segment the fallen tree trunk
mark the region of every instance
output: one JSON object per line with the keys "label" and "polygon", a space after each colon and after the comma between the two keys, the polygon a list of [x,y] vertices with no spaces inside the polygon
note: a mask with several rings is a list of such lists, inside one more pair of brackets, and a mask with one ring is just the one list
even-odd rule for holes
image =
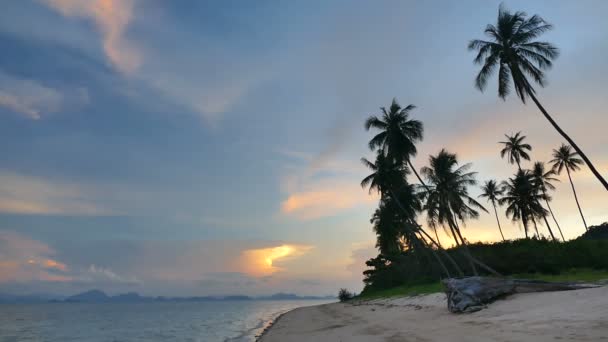
{"label": "fallen tree trunk", "polygon": [[455,313],[465,313],[474,312],[482,309],[488,304],[496,300],[515,293],[539,292],[548,291],[562,291],[582,289],[596,286],[571,283],[558,283],[534,280],[515,279],[492,277],[476,277],[456,278],[450,278],[442,281],[444,286],[447,297],[449,311]]}

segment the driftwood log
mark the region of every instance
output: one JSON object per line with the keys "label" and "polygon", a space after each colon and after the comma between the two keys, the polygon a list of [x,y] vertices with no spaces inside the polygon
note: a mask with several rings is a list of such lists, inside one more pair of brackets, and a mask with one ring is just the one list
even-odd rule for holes
{"label": "driftwood log", "polygon": [[479,277],[454,278],[446,279],[442,281],[446,292],[448,304],[448,310],[453,313],[468,313],[477,311],[482,309],[488,304],[496,300],[515,293],[539,292],[548,291],[560,291],[573,290],[594,287],[594,285],[569,283],[559,283],[534,280],[516,279],[493,277]]}

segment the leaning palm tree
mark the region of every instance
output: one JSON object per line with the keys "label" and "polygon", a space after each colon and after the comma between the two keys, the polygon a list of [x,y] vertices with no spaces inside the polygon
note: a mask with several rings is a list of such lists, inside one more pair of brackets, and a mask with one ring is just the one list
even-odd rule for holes
{"label": "leaning palm tree", "polygon": [[422,140],[423,136],[423,126],[422,122],[410,118],[410,111],[416,108],[413,104],[402,108],[394,98],[388,110],[384,107],[381,108],[382,114],[379,116],[371,116],[366,120],[365,125],[366,130],[373,128],[380,130],[369,142],[369,146],[371,150],[380,150],[388,157],[396,161],[396,164],[407,163],[421,183],[422,181],[409,159],[417,154],[416,143]]}
{"label": "leaning palm tree", "polygon": [[510,164],[517,164],[519,170],[521,170],[521,159],[530,161],[530,157],[526,150],[531,152],[532,148],[531,145],[523,142],[526,136],[521,135],[521,132],[517,132],[516,134],[510,136],[505,134],[507,140],[499,142],[499,143],[504,145],[504,147],[500,152],[501,158],[504,158],[506,155]]}
{"label": "leaning palm tree", "polygon": [[563,144],[556,150],[555,148],[553,151],[553,155],[554,159],[550,161],[553,165],[553,169],[558,176],[565,169],[567,173],[572,189],[578,209],[584,224],[586,231],[588,229],[582,210],[580,206],[570,173],[571,171],[574,172],[580,169],[579,165],[583,163],[581,159],[577,158],[578,153],[572,151],[570,146]]}
{"label": "leaning palm tree", "polygon": [[490,201],[493,206],[499,230],[503,241],[506,241],[500,225],[500,222],[497,214],[496,203],[502,194],[503,190],[498,185],[495,180],[490,180],[485,182],[481,189],[482,189],[482,193],[478,197],[485,197],[489,201]]}
{"label": "leaning palm tree", "polygon": [[[545,171],[545,167],[543,162],[538,161],[533,164],[532,174],[537,187],[543,195],[547,208],[553,219],[559,231],[563,241],[565,241],[561,228],[554,215],[550,206],[549,202],[551,198],[548,194],[548,190],[555,190],[555,186],[551,183],[559,180],[554,177],[555,173],[553,170]],[[550,224],[547,222],[545,217],[545,222],[548,228]],[[553,237],[553,235],[549,227],[550,232]]]}
{"label": "leaning palm tree", "polygon": [[500,205],[506,205],[506,216],[511,217],[514,222],[518,221],[522,222],[526,239],[529,237],[529,223],[535,224],[538,217],[546,212],[540,202],[544,197],[536,191],[533,178],[530,172],[526,170],[518,170],[514,177],[502,182],[504,194],[498,201]]}
{"label": "leaning palm tree", "polygon": [[457,246],[462,245],[475,275],[476,273],[475,262],[468,249],[466,241],[463,237],[458,223],[459,219],[463,224],[468,218],[479,218],[479,212],[475,209],[487,210],[468,194],[468,186],[476,185],[475,172],[469,172],[470,164],[466,164],[459,167],[456,155],[442,149],[437,156],[429,156],[430,166],[425,166],[420,170],[428,182],[422,197],[427,200],[424,207],[426,211],[428,224],[433,227],[440,225],[448,228]]}
{"label": "leaning palm tree", "polygon": [[546,86],[544,70],[551,68],[553,60],[557,58],[559,54],[557,47],[550,43],[536,40],[540,35],[552,29],[552,25],[548,23],[538,15],[528,16],[523,12],[510,12],[501,5],[498,12],[497,25],[488,25],[484,31],[490,40],[472,40],[467,47],[478,52],[474,62],[482,65],[474,83],[478,89],[483,91],[493,73],[498,69],[498,95],[504,100],[509,94],[513,85],[517,95],[524,104],[528,96],[535,103],[545,117],[550,123],[575,150],[582,158],[595,176],[608,191],[608,183],[596,169],[589,159],[578,146],[562,129],[548,113],[536,98],[536,91],[529,79],[542,87]]}

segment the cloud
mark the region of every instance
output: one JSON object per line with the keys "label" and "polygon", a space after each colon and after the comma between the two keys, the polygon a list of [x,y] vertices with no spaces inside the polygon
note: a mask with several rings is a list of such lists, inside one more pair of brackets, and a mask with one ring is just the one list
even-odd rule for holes
{"label": "cloud", "polygon": [[271,274],[283,270],[283,268],[277,266],[277,262],[281,262],[301,256],[309,251],[313,248],[312,246],[283,244],[279,246],[246,250],[242,252],[243,261],[242,264],[245,272],[249,274],[259,276]]}
{"label": "cloud", "polygon": [[[364,171],[362,167],[331,158],[324,154],[319,158],[305,153],[288,150],[280,150],[280,154],[297,160],[299,165],[295,167],[288,167],[288,174],[282,178],[282,189],[289,194],[281,203],[281,212],[295,217],[302,220],[311,220],[334,215],[345,210],[377,201],[377,195],[371,195],[359,186],[359,178],[363,178],[356,171]],[[302,162],[305,166],[301,167]]]}
{"label": "cloud", "polygon": [[78,280],[86,282],[102,283],[106,282],[119,283],[134,284],[138,284],[139,280],[135,277],[128,277],[119,275],[110,269],[95,265],[91,264],[87,270],[78,278]]}
{"label": "cloud", "polygon": [[315,183],[307,184],[307,189],[302,191],[296,192],[291,194],[282,202],[281,209],[283,213],[291,215],[303,220],[310,220],[334,215],[345,210],[356,207],[363,204],[372,203],[378,199],[374,196],[369,194],[355,183],[343,182],[337,179],[332,179]]}
{"label": "cloud", "polygon": [[[45,86],[33,80],[15,77],[5,73],[0,70],[0,106],[25,116],[31,119],[38,120],[45,114],[59,111],[65,106],[67,102],[77,103],[83,103],[88,102],[88,95],[84,89],[75,90],[70,94],[64,94],[57,89]],[[71,97],[71,100],[66,101],[66,95]]]}
{"label": "cloud", "polygon": [[88,194],[79,186],[72,184],[54,182],[40,178],[22,175],[10,172],[0,171],[0,213],[33,214],[58,214],[81,215],[106,215],[111,212],[95,204]]}
{"label": "cloud", "polygon": [[68,266],[60,261],[52,259],[56,252],[51,247],[42,242],[34,240],[11,231],[0,231],[0,283],[10,282],[39,281],[63,282],[73,280],[68,274]]}
{"label": "cloud", "polygon": [[130,74],[137,70],[141,64],[142,57],[139,50],[133,46],[133,44],[125,38],[125,34],[129,25],[133,18],[133,12],[135,0],[43,0],[47,5],[56,10],[66,17],[80,17],[92,20],[95,24],[103,37],[103,49],[107,57],[120,72]]}

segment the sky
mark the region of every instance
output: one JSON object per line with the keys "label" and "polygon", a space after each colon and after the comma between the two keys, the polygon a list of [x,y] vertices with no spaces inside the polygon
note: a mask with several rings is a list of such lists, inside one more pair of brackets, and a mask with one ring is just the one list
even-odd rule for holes
{"label": "sky", "polygon": [[[446,1],[300,1],[29,0],[4,2],[0,14],[0,236],[0,292],[71,294],[95,288],[114,293],[134,291],[144,294],[179,296],[237,294],[262,295],[282,291],[310,295],[334,294],[340,286],[361,291],[364,261],[376,255],[375,238],[369,220],[379,198],[360,187],[360,180],[369,173],[358,159],[373,156],[366,146],[372,134],[364,130],[363,121],[396,98],[403,105],[416,104],[412,117],[424,122],[425,135],[413,164],[419,169],[443,147],[457,154],[462,164],[470,161],[479,181],[507,179],[516,169],[498,156],[503,135],[521,131],[533,147],[532,160],[550,161],[552,150],[564,142],[532,104],[524,105],[513,96],[504,101],[497,97],[495,79],[483,94],[472,86],[478,67],[466,47],[469,39],[482,38],[484,26],[495,21],[499,2],[480,0]],[[561,54],[548,74],[548,86],[538,91],[539,100],[588,155],[602,174],[608,177],[607,93],[608,55],[608,1],[505,1],[507,8],[541,15],[556,27],[542,38],[559,46]],[[587,222],[591,225],[608,221],[608,194],[585,167],[572,175]],[[566,175],[561,175],[551,205],[567,239],[585,232]],[[466,224],[462,231],[469,241],[497,241],[500,235],[492,212]],[[499,216],[507,239],[523,237],[522,227],[506,218],[499,207]]]}

